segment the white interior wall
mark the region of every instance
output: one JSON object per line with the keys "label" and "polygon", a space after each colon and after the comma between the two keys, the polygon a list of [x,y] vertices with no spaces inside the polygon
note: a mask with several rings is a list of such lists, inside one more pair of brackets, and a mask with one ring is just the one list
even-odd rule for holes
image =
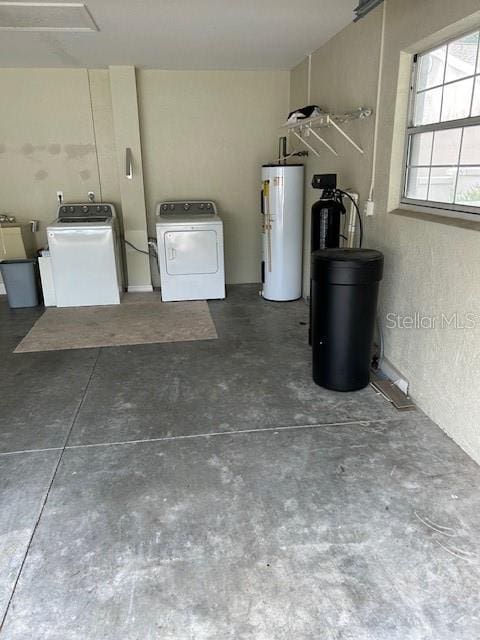
{"label": "white interior wall", "polygon": [[[89,79],[87,70],[62,70],[0,69],[0,160],[1,190],[0,211],[15,215],[19,221],[40,220],[41,224],[37,239],[38,246],[44,245],[46,224],[56,217],[56,191],[61,190],[69,201],[86,200],[88,190],[99,194],[100,185],[90,98]],[[97,88],[108,90],[108,75],[100,72],[95,79]],[[109,185],[109,190],[113,196],[114,187]]]}
{"label": "white interior wall", "polygon": [[100,192],[97,199],[107,202],[115,202],[119,205],[120,190],[116,162],[116,151],[111,93],[109,72],[105,69],[88,69],[92,107],[92,111],[100,181]]}
{"label": "white interior wall", "polygon": [[[138,206],[130,201],[131,190],[142,202],[145,185],[150,235],[155,235],[154,206],[159,199],[210,198],[218,202],[225,225],[226,276],[228,282],[257,282],[260,276],[260,228],[259,209],[260,165],[275,158],[278,141],[278,124],[286,117],[289,101],[289,72],[197,72],[139,71],[137,77],[139,116],[133,107],[137,105],[131,82],[119,92],[112,90],[112,70],[0,69],[0,169],[2,173],[1,210],[16,215],[19,221],[39,219],[41,224],[37,239],[38,246],[44,245],[46,225],[56,216],[56,190],[64,191],[66,201],[86,200],[88,191],[94,191],[99,199],[114,201],[120,211],[123,202],[126,215],[135,218],[134,233],[145,234],[138,226]],[[135,147],[136,181],[124,181],[124,155],[126,146]],[[145,279],[143,260],[130,276],[141,286]],[[131,134],[139,126],[142,144]],[[132,107],[121,123],[127,100]],[[157,271],[153,268],[154,283],[159,284]]]}
{"label": "white interior wall", "polygon": [[289,100],[289,72],[235,72],[227,71],[183,72],[148,70],[139,70],[138,75],[139,104],[147,206],[150,235],[155,234],[155,202],[169,199],[211,199],[217,202],[224,222],[226,279],[228,283],[258,282],[260,278],[260,219],[259,212],[260,166],[275,159],[278,145],[278,123],[287,116]]}
{"label": "white interior wall", "polygon": [[[379,141],[376,173],[375,216],[365,220],[366,245],[382,250],[385,255],[385,274],[381,289],[380,314],[384,331],[386,356],[408,379],[412,396],[427,413],[476,460],[480,462],[480,358],[480,269],[478,224],[453,224],[443,219],[407,213],[392,204],[392,195],[397,193],[402,159],[406,106],[408,95],[408,66],[403,65],[399,76],[400,62],[415,52],[480,25],[479,0],[460,0],[454,3],[444,0],[388,0],[386,7],[385,51],[379,123]],[[351,24],[312,55],[311,100],[332,111],[343,111],[360,105],[375,106],[381,22],[383,7],[379,7],[362,20]],[[366,156],[361,156],[332,132],[328,132],[328,141],[334,143],[341,156],[337,160],[325,150],[320,159],[310,156],[307,162],[307,183],[314,172],[338,172],[341,185],[350,186],[360,193],[362,204],[368,195],[372,157],[373,121],[348,124],[348,130],[364,147]],[[438,318],[456,313],[460,319],[473,312],[478,323],[472,331],[450,328],[420,329],[388,329],[386,318],[388,312],[412,316],[416,313]],[[307,66],[305,61],[292,71],[291,109],[303,105],[307,99]],[[314,193],[307,185],[306,216],[308,220]],[[305,256],[305,284],[309,277],[309,252]]]}

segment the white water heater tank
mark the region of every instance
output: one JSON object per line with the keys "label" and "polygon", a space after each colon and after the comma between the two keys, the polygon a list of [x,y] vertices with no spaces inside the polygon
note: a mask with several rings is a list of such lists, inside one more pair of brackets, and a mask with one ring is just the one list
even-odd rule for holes
{"label": "white water heater tank", "polygon": [[274,301],[286,301],[299,299],[302,294],[302,268],[303,220],[304,165],[284,165],[270,164],[262,166],[262,212],[263,216],[262,235],[262,296],[266,299]]}

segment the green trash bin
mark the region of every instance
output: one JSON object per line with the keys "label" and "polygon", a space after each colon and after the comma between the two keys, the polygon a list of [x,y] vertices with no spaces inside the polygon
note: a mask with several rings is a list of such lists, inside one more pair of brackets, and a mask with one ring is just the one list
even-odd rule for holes
{"label": "green trash bin", "polygon": [[16,308],[33,307],[38,306],[39,302],[37,279],[37,259],[17,259],[15,260],[5,260],[0,262],[0,269],[5,286],[7,294],[8,301],[10,308]]}

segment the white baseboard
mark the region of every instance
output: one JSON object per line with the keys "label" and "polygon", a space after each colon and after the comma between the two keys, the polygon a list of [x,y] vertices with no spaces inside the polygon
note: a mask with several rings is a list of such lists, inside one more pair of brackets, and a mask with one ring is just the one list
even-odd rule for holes
{"label": "white baseboard", "polygon": [[396,386],[406,395],[408,396],[409,387],[409,383],[402,373],[397,370],[386,358],[383,358],[380,368],[381,372]]}
{"label": "white baseboard", "polygon": [[153,287],[150,283],[150,285],[129,285],[127,289],[128,292],[153,292]]}

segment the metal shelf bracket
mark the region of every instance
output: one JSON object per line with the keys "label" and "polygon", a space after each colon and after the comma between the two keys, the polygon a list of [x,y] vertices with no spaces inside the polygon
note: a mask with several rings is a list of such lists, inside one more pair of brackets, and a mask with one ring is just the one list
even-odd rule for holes
{"label": "metal shelf bracket", "polygon": [[302,119],[292,123],[286,123],[282,126],[295,136],[298,140],[318,157],[321,154],[309,143],[304,139],[312,135],[328,149],[333,155],[338,156],[338,154],[334,148],[326,142],[324,138],[317,133],[316,129],[332,127],[354,147],[359,153],[364,154],[364,150],[352,139],[340,125],[350,121],[358,119],[362,120],[371,116],[373,111],[369,108],[361,107],[353,111],[343,114],[331,114],[325,113],[313,118]]}

